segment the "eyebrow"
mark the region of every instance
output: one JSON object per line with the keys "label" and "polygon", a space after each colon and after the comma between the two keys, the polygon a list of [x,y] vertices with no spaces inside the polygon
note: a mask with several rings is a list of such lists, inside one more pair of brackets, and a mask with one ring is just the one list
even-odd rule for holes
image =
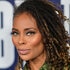
{"label": "eyebrow", "polygon": [[[30,30],[34,30],[32,29],[36,30],[36,28],[25,28],[24,31]],[[14,28],[11,29],[14,30],[18,31],[18,29]]]}
{"label": "eyebrow", "polygon": [[14,30],[18,31],[18,29],[14,28],[11,29]]}
{"label": "eyebrow", "polygon": [[25,31],[30,30],[34,30],[32,29],[37,30],[34,28],[28,28],[24,29]]}

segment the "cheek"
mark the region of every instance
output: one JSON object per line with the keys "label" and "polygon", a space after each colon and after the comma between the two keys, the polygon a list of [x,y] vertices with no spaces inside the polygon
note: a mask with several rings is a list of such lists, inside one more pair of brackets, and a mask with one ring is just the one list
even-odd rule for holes
{"label": "cheek", "polygon": [[35,36],[30,42],[29,40],[29,44],[32,50],[32,52],[42,51],[44,48],[43,41],[42,40],[42,36],[40,35]]}
{"label": "cheek", "polygon": [[40,35],[38,36],[33,37],[35,38],[31,38],[33,39],[29,41],[30,44],[34,46],[35,46],[39,45],[42,41],[42,37]]}
{"label": "cheek", "polygon": [[15,46],[17,45],[17,39],[13,37],[12,36],[12,41]]}
{"label": "cheek", "polygon": [[43,50],[44,52],[44,46],[41,38],[40,35],[37,39],[37,37],[33,39],[30,43],[31,51],[31,57],[34,58],[38,57],[41,53],[42,55]]}

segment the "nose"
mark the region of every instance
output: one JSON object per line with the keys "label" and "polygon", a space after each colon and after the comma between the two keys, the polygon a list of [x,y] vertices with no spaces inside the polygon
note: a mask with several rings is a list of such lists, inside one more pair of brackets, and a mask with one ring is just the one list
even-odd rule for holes
{"label": "nose", "polygon": [[25,40],[26,41],[23,35],[20,35],[19,38],[18,43],[21,44],[25,44]]}

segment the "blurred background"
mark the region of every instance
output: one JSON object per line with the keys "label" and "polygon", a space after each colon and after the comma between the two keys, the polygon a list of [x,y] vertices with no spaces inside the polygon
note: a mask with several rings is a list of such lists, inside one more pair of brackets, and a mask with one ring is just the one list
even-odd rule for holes
{"label": "blurred background", "polygon": [[[14,5],[18,6],[23,2],[25,1],[23,0],[0,0],[0,70],[14,70],[14,68],[16,64],[17,60],[17,56],[18,56],[15,48],[13,44],[12,45],[11,35],[11,31],[13,20]],[[70,34],[70,19],[69,21],[70,15],[70,0],[48,0],[51,1],[56,4],[61,6],[62,10],[64,14],[67,18],[66,17],[67,20],[64,24],[66,31],[68,31],[69,36]]]}

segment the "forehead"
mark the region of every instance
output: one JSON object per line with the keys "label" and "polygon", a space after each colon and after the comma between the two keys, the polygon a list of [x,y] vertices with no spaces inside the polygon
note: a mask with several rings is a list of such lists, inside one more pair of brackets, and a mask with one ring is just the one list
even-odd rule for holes
{"label": "forehead", "polygon": [[23,13],[18,15],[17,15],[14,17],[13,24],[14,27],[18,26],[29,27],[36,27],[37,29],[37,23],[35,19],[31,14],[27,13]]}
{"label": "forehead", "polygon": [[35,19],[35,18],[32,13],[28,11],[29,12],[25,11],[23,12],[19,12],[14,15],[14,18],[22,15],[26,15],[30,17]]}

